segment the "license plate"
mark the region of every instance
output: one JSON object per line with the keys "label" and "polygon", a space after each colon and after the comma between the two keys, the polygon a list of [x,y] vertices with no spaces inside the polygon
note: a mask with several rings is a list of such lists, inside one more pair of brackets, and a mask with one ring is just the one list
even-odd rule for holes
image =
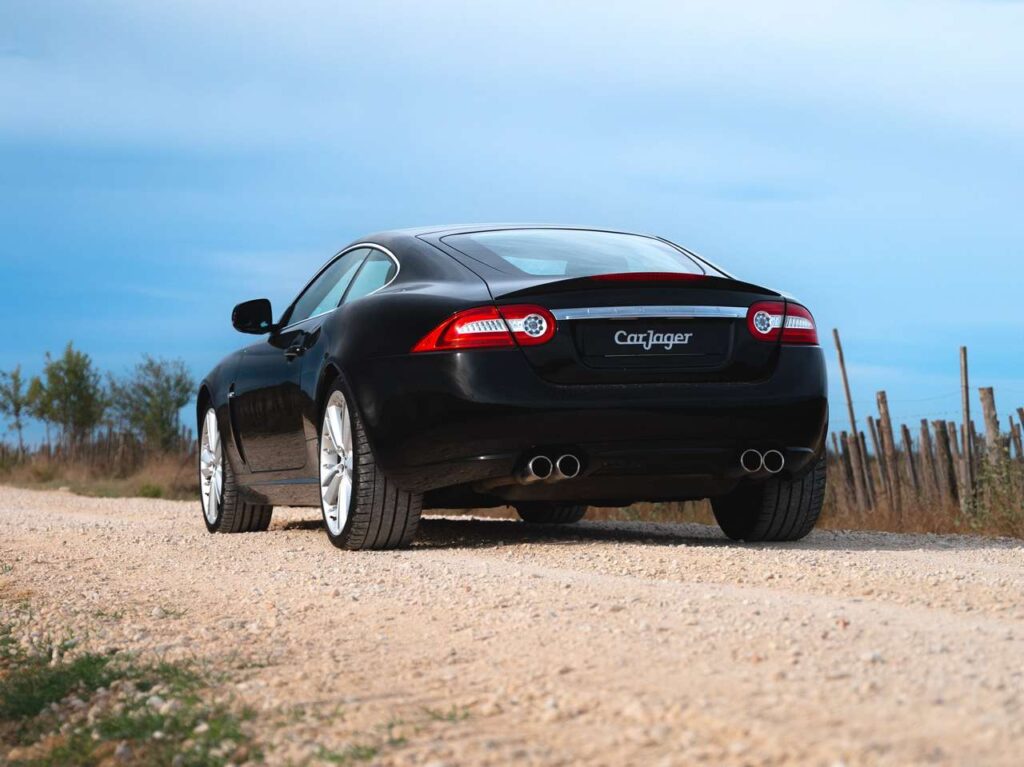
{"label": "license plate", "polygon": [[637,320],[622,322],[580,322],[579,334],[581,350],[585,357],[622,357],[626,358],[649,357],[722,357],[727,353],[729,342],[729,325],[720,320],[665,321],[657,322]]}

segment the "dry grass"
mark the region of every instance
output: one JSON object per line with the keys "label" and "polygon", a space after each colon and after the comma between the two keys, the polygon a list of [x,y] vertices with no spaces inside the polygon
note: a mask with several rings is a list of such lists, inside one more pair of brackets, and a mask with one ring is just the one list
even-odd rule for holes
{"label": "dry grass", "polygon": [[[819,527],[826,529],[874,530],[905,533],[958,533],[1024,537],[1024,468],[1018,460],[982,469],[976,494],[963,511],[957,502],[933,492],[922,491],[915,495],[908,487],[904,488],[902,509],[897,513],[883,497],[872,510],[859,509],[851,497],[851,492],[839,478],[842,469],[830,461],[830,481]],[[198,485],[193,456],[188,454],[158,454],[146,457],[135,471],[123,477],[113,476],[104,467],[96,468],[83,461],[64,461],[37,456],[19,464],[0,468],[0,482],[18,486],[49,489],[66,488],[78,494],[99,497],[141,497],[192,500],[198,496]],[[699,501],[680,503],[639,503],[623,508],[591,508],[587,519],[633,521],[714,523],[710,502]],[[515,518],[514,510],[506,508],[470,512],[478,515]]]}
{"label": "dry grass", "polygon": [[[916,493],[908,486],[903,487],[903,502],[900,512],[895,511],[884,496],[871,510],[859,509],[850,496],[850,490],[838,479],[841,469],[830,461],[829,480],[823,512],[818,524],[818,529],[851,530],[871,530],[900,533],[971,534],[1024,538],[1024,467],[1020,462],[1008,460],[994,467],[982,466],[975,494],[963,510],[958,503],[936,492],[921,490]],[[591,508],[586,519],[603,520],[715,524],[710,501],[639,503],[623,508]],[[515,510],[505,508],[471,512],[479,515],[515,518]]]}
{"label": "dry grass", "polygon": [[139,497],[190,500],[198,498],[198,482],[194,456],[187,454],[153,454],[145,458],[137,469],[126,476],[113,476],[110,472],[83,461],[68,461],[36,456],[18,464],[0,469],[0,481],[16,486],[46,489],[66,488],[77,494],[98,497]]}

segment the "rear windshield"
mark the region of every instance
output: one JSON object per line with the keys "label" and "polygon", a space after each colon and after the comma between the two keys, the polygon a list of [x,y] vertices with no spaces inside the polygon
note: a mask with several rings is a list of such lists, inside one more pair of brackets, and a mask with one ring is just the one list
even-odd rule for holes
{"label": "rear windshield", "polygon": [[451,235],[443,239],[446,243],[468,255],[502,271],[537,276],[582,277],[603,274],[641,272],[668,272],[702,274],[707,271],[693,259],[671,245],[653,238],[637,235],[587,230],[545,229],[511,229]]}

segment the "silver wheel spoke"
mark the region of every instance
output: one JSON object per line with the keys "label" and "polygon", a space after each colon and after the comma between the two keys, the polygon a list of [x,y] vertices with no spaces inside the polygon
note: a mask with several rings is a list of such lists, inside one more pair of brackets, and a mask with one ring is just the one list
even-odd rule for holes
{"label": "silver wheel spoke", "polygon": [[344,438],[344,429],[341,423],[341,415],[340,408],[331,406],[328,410],[328,424],[330,428],[330,433],[332,441],[339,452],[345,449],[346,445]]}
{"label": "silver wheel spoke", "polygon": [[330,485],[336,477],[340,469],[340,464],[329,467],[329,468],[325,466],[322,473],[321,486],[326,487]]}
{"label": "silver wheel spoke", "polygon": [[327,485],[323,495],[325,503],[333,507],[338,504],[339,492],[342,478],[336,475]]}

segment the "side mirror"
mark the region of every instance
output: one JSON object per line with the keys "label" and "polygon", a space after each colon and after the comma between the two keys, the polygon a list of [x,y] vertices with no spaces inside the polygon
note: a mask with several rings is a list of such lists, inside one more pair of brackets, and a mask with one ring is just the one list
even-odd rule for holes
{"label": "side mirror", "polygon": [[243,333],[260,335],[270,332],[273,326],[272,310],[271,303],[268,299],[262,298],[244,302],[235,306],[232,312],[232,325],[238,331]]}

